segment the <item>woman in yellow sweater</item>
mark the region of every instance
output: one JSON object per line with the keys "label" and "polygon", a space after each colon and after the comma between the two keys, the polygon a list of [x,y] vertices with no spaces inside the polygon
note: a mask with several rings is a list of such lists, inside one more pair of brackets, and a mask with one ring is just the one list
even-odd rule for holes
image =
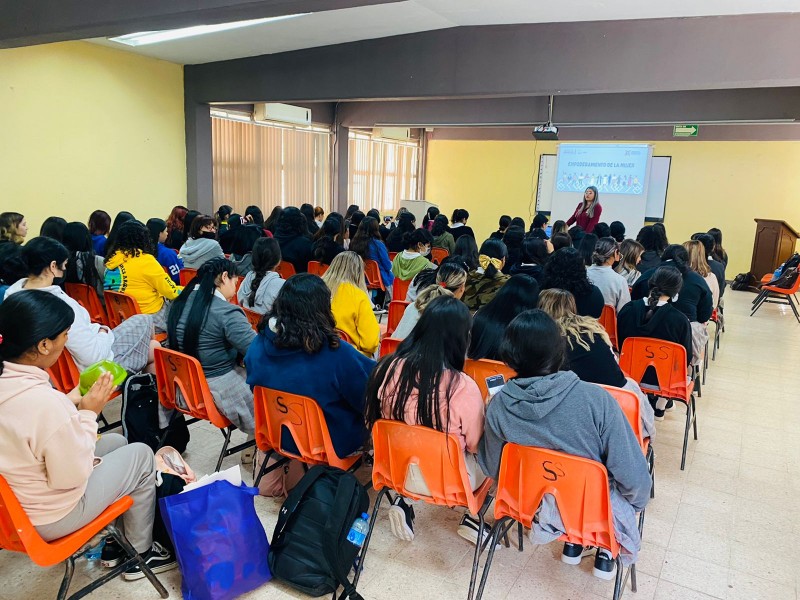
{"label": "woman in yellow sweater", "polygon": [[106,269],[104,283],[104,289],[128,294],[136,299],[142,312],[153,316],[153,322],[157,332],[166,332],[169,302],[177,298],[182,289],[176,285],[155,258],[152,240],[146,227],[138,221],[130,221],[121,226],[112,247],[107,250],[109,258],[105,262]]}
{"label": "woman in yellow sweater", "polygon": [[336,327],[348,335],[356,349],[366,356],[372,357],[378,348],[380,341],[380,328],[373,311],[373,306],[366,288],[363,259],[354,252],[348,251],[336,255],[322,279],[331,291],[332,299],[331,309],[336,323]]}

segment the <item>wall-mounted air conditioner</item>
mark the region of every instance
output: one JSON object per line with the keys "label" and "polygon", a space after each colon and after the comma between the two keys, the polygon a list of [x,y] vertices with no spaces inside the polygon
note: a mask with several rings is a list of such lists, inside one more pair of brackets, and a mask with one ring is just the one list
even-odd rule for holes
{"label": "wall-mounted air conditioner", "polygon": [[400,141],[413,141],[411,128],[393,127],[384,127],[382,128],[373,128],[373,137]]}
{"label": "wall-mounted air conditioner", "polygon": [[254,121],[269,121],[294,124],[294,125],[307,126],[311,125],[311,109],[280,103],[257,103],[254,107]]}

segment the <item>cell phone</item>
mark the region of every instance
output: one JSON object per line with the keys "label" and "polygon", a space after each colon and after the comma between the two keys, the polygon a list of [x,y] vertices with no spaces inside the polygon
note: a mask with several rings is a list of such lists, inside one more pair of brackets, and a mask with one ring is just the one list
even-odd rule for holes
{"label": "cell phone", "polygon": [[488,390],[488,395],[490,399],[492,397],[501,390],[505,383],[504,375],[500,374],[495,375],[491,376],[485,378]]}
{"label": "cell phone", "polygon": [[387,223],[391,222],[392,218],[391,216],[385,216],[384,218],[384,222]]}

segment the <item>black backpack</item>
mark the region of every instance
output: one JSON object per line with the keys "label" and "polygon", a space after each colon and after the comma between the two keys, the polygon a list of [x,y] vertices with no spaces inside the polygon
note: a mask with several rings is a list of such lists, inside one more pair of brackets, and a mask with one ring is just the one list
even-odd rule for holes
{"label": "black backpack", "polygon": [[731,289],[738,291],[747,290],[751,287],[755,286],[757,282],[756,281],[754,276],[750,273],[742,273],[737,275],[734,279],[731,284]]}
{"label": "black backpack", "polygon": [[282,506],[272,539],[268,559],[270,570],[274,576],[303,592],[314,597],[335,593],[341,584],[344,589],[344,596],[354,600],[363,600],[347,577],[361,549],[347,540],[348,533],[355,520],[369,510],[369,498],[365,487],[359,483],[354,475],[337,468],[325,466],[313,466],[290,493]]}
{"label": "black backpack", "polygon": [[121,415],[123,434],[129,443],[138,442],[147,444],[154,452],[166,445],[174,447],[181,453],[185,451],[190,438],[188,428],[183,414],[175,412],[168,427],[163,430],[159,428],[159,400],[155,375],[148,373],[143,373],[129,376],[123,384],[122,395],[122,408]]}

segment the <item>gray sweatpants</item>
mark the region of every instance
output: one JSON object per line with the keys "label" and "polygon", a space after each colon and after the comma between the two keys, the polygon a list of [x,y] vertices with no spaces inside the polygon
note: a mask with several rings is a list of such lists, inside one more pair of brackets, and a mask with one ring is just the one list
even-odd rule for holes
{"label": "gray sweatpants", "polygon": [[129,444],[122,435],[111,433],[102,435],[96,445],[95,455],[102,458],[102,462],[93,470],[83,496],[73,510],[59,521],[35,528],[46,541],[57,539],[75,531],[91,522],[116,500],[128,494],[135,503],[122,517],[125,535],[137,552],[144,553],[152,547],[152,530],[155,513],[156,488],[155,481],[155,466],[153,453],[147,445],[140,443]]}

